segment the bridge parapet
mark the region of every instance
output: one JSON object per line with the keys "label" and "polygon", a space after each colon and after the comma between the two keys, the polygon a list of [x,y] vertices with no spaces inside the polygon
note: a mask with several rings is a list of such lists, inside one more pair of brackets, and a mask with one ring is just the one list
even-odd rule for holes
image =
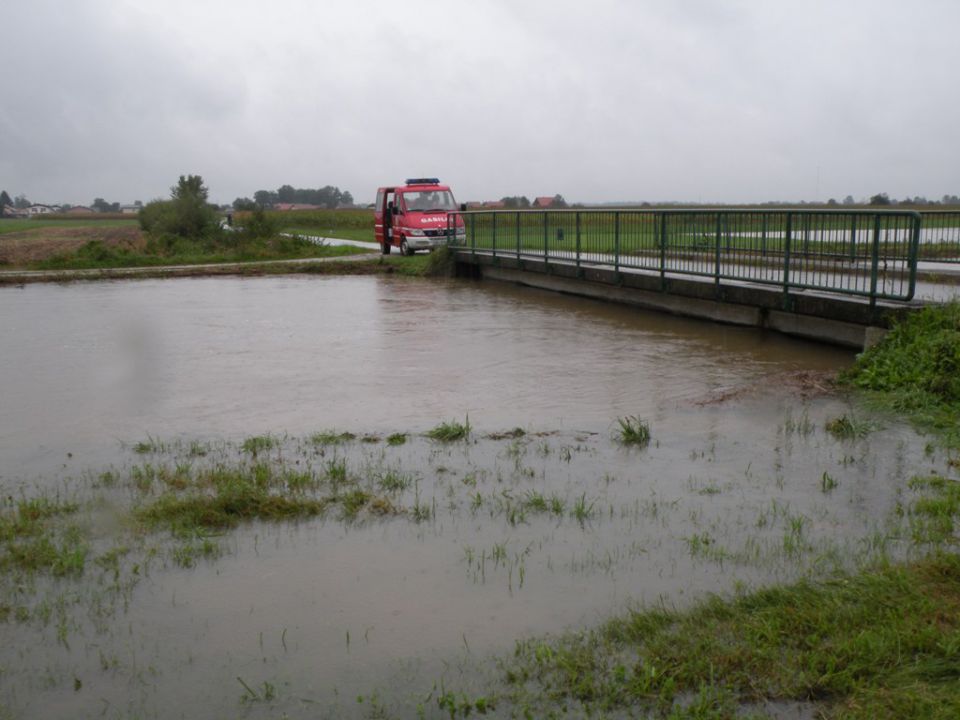
{"label": "bridge parapet", "polygon": [[588,268],[610,268],[616,273],[637,273],[657,276],[664,291],[672,279],[710,280],[715,286],[747,283],[776,287],[782,292],[784,308],[790,308],[791,295],[810,290],[867,299],[872,307],[878,300],[909,301],[914,297],[922,221],[919,213],[907,211],[755,209],[622,209],[614,210],[563,210],[471,211],[449,214],[450,229],[461,215],[467,228],[464,236],[449,232],[451,248],[471,253],[543,263],[548,273],[551,266],[573,266],[581,278]]}

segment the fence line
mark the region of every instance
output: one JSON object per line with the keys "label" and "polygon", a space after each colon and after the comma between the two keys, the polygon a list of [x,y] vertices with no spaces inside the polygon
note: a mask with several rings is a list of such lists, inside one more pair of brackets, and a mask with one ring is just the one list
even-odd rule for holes
{"label": "fence line", "polygon": [[[723,281],[759,283],[781,287],[785,295],[797,290],[818,290],[877,299],[911,300],[915,290],[918,249],[921,245],[922,218],[917,212],[883,211],[672,209],[668,210],[563,210],[471,211],[449,214],[450,230],[462,216],[467,231],[463,236],[450,233],[450,246],[469,252],[576,265],[613,267],[614,271],[656,273],[662,278],[688,276]],[[947,229],[946,218],[939,219],[941,226]]]}

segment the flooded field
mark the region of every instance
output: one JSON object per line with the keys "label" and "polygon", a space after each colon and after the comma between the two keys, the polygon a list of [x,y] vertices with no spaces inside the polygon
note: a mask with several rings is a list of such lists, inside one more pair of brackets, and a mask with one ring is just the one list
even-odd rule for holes
{"label": "flooded field", "polygon": [[[945,466],[944,459],[910,430],[826,391],[825,377],[850,363],[852,353],[756,331],[719,326],[506,286],[394,279],[272,277],[134,281],[0,289],[0,487],[3,500],[0,530],[0,717],[446,717],[437,699],[449,690],[480,693],[497,677],[489,658],[509,655],[520,638],[590,626],[635,603],[683,606],[699,596],[832,571],[911,552],[903,511],[912,499],[911,475]],[[622,424],[650,430],[631,444]]]}

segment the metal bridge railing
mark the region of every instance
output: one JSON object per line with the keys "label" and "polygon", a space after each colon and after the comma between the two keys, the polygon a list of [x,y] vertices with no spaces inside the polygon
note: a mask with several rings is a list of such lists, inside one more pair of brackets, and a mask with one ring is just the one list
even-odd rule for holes
{"label": "metal bridge railing", "polygon": [[960,211],[921,211],[922,224],[919,245],[919,259],[927,261],[954,263],[960,263]]}
{"label": "metal bridge railing", "polygon": [[[917,255],[922,222],[919,213],[892,211],[747,210],[573,210],[471,211],[449,214],[450,245],[457,249],[492,255],[576,265],[613,267],[614,271],[656,273],[666,282],[667,277],[687,276],[707,278],[719,285],[723,281],[759,283],[781,287],[786,296],[791,290],[810,289],[877,299],[911,300],[915,291]],[[462,216],[466,232],[457,237],[452,230]]]}

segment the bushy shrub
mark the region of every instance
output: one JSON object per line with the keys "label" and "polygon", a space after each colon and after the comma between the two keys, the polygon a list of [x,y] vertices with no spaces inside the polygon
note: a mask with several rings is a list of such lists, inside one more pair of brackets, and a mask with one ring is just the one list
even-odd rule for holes
{"label": "bushy shrub", "polygon": [[280,225],[278,219],[265,213],[263,208],[257,207],[244,219],[243,226],[243,232],[249,239],[269,239],[275,236],[279,233]]}
{"label": "bushy shrub", "polygon": [[882,342],[863,353],[845,377],[859,387],[887,392],[899,390],[930,393],[947,402],[960,402],[960,304],[953,302],[941,307],[930,307],[913,314],[894,328]]}
{"label": "bushy shrub", "polygon": [[196,240],[213,236],[219,233],[219,220],[217,210],[207,202],[208,192],[200,176],[180,176],[178,185],[171,188],[171,200],[156,200],[149,203],[140,210],[138,217],[142,230],[154,236],[168,235]]}

